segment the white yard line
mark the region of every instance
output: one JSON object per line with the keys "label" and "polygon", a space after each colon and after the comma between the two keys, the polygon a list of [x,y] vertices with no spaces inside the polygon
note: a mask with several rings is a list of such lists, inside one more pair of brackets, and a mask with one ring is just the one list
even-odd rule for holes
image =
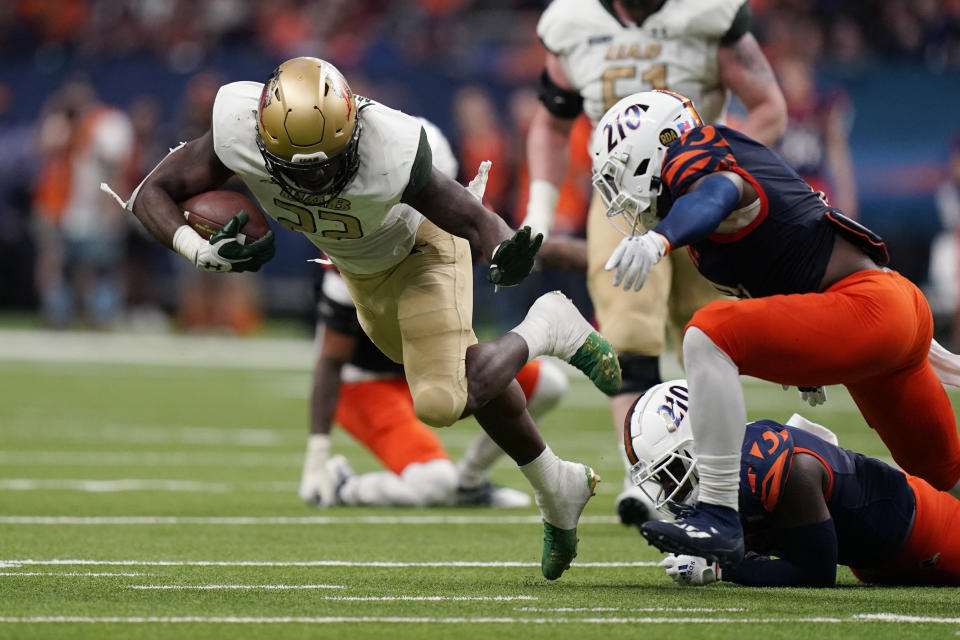
{"label": "white yard line", "polygon": [[[355,524],[400,525],[465,525],[540,524],[542,520],[540,515],[499,515],[477,516],[441,515],[420,515],[416,516],[289,516],[247,517],[243,516],[209,517],[167,516],[0,516],[0,524],[23,525],[50,525],[54,526],[69,525],[178,525],[182,524],[224,526],[301,525],[309,526]],[[579,519],[579,524],[620,524],[617,516],[584,516]]]}
{"label": "white yard line", "polygon": [[[29,438],[32,442],[51,441],[59,448],[70,442],[88,443],[93,442],[124,443],[138,446],[161,444],[196,445],[227,445],[231,447],[255,447],[261,450],[268,447],[278,447],[284,444],[284,435],[275,428],[240,427],[219,427],[206,425],[174,424],[131,424],[127,422],[110,422],[91,412],[66,416],[39,409],[25,412],[4,425],[6,435],[22,439]],[[37,424],[43,424],[43,429],[37,430]]]}
{"label": "white yard line", "polygon": [[[0,576],[6,576],[10,577],[15,576],[52,576],[59,577],[63,576],[84,577],[140,577],[154,575],[154,574],[139,572],[0,572]],[[0,566],[4,566],[1,562]]]}
{"label": "white yard line", "polygon": [[720,612],[729,613],[746,611],[748,609],[731,607],[726,608],[676,607],[518,607],[514,610],[525,612],[644,612],[652,613],[653,612],[688,612],[705,613]]}
{"label": "white yard line", "polygon": [[271,369],[309,371],[312,367],[314,348],[311,339],[244,339],[216,336],[186,336],[155,334],[109,333],[57,331],[4,330],[0,334],[0,360],[43,362],[69,362],[222,368]]}
{"label": "white yard line", "polygon": [[133,585],[127,586],[124,588],[140,590],[308,590],[331,589],[346,589],[345,585],[308,584],[298,585],[272,584],[247,585],[242,584],[222,584],[218,585]]}
{"label": "white yard line", "polygon": [[62,478],[56,479],[14,478],[1,478],[0,483],[0,491],[47,491],[51,490],[96,493],[137,492],[166,492],[211,493],[219,494],[237,492],[254,492],[291,493],[295,491],[298,485],[293,482],[230,483],[181,480],[134,478],[123,478],[107,480]]}
{"label": "white yard line", "polygon": [[355,601],[359,602],[374,601],[384,602],[401,601],[519,601],[528,601],[539,600],[534,596],[358,596],[354,597],[348,596],[325,596],[320,599],[331,601]]}
{"label": "white yard line", "polygon": [[112,617],[58,616],[13,617],[0,617],[0,623],[21,624],[55,623],[130,624],[144,623],[149,624],[168,623],[207,624],[316,624],[351,623],[474,624],[578,624],[602,625],[673,624],[765,624],[788,623],[827,624],[882,622],[895,623],[960,624],[960,618],[945,618],[910,616],[901,616],[894,614],[864,614],[847,617],[765,618],[692,618],[650,617],[572,618],[462,617],[381,617],[368,616],[354,617],[339,616],[323,617],[204,617],[198,616]]}
{"label": "white yard line", "polygon": [[[439,562],[351,561],[327,560],[305,561],[228,561],[206,560],[179,561],[169,560],[107,560],[85,559],[50,559],[46,560],[24,559],[0,560],[0,567],[8,568],[24,566],[170,566],[175,567],[192,566],[247,567],[354,567],[387,568],[429,567],[440,568],[494,568],[539,566],[538,562],[467,562],[461,561]],[[658,562],[576,562],[577,567],[609,568],[650,567],[660,566]]]}
{"label": "white yard line", "polygon": [[234,468],[239,467],[299,469],[303,461],[303,453],[287,454],[260,452],[239,452],[231,451],[227,453],[206,452],[118,451],[20,451],[0,450],[0,464],[35,467],[43,466],[143,467],[227,467]]}

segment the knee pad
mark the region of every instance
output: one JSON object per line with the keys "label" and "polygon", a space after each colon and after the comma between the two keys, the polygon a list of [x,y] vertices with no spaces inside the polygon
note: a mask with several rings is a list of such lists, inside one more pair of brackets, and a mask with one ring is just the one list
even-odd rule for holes
{"label": "knee pad", "polygon": [[458,484],[458,475],[454,464],[449,459],[437,459],[423,463],[413,463],[404,468],[401,474],[401,478],[417,498],[419,505],[426,506],[452,503]]}
{"label": "knee pad", "polygon": [[632,393],[641,393],[662,382],[659,370],[659,356],[643,355],[624,353],[618,355],[622,376],[622,384],[619,394]]}
{"label": "knee pad", "polygon": [[416,417],[428,425],[436,428],[450,426],[460,418],[466,405],[466,396],[459,393],[460,389],[453,389],[434,384],[424,384],[415,389],[411,389]]}

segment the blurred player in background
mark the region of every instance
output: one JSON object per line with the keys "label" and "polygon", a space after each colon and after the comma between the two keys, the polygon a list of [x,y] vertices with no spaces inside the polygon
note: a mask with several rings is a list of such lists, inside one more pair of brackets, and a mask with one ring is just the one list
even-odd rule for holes
{"label": "blurred player in background", "polygon": [[[480,433],[455,467],[436,434],[417,419],[402,365],[387,359],[364,334],[345,283],[334,270],[320,271],[316,283],[318,350],[311,400],[311,429],[299,492],[302,499],[320,508],[335,505],[412,506],[489,506],[503,508],[521,508],[531,505],[529,496],[515,489],[493,485],[489,479],[490,467],[503,452],[486,434]],[[565,374],[549,361],[538,359],[527,364],[517,375],[531,414],[535,419],[558,402],[568,386]],[[356,475],[343,456],[330,456],[330,431],[335,421],[380,460],[388,470]],[[455,178],[458,166],[446,138],[434,124],[420,118],[431,147],[434,167],[449,177]]]}
{"label": "blurred player in background", "polygon": [[[784,100],[760,47],[749,30],[751,13],[745,0],[712,0],[692,3],[669,0],[553,0],[541,18],[536,31],[548,52],[540,88],[541,107],[532,123],[528,140],[530,183],[527,214],[522,224],[546,235],[552,230],[559,189],[567,169],[567,141],[576,116],[585,111],[595,126],[603,114],[622,97],[646,89],[667,89],[684,93],[696,100],[706,123],[722,122],[731,90],[749,110],[741,128],[751,136],[771,145],[781,134],[787,121]],[[626,412],[635,395],[660,381],[659,358],[666,345],[668,318],[676,333],[702,305],[720,296],[698,273],[684,253],[673,254],[652,272],[649,285],[636,297],[617,295],[602,267],[622,236],[607,222],[603,203],[595,196],[587,219],[588,287],[600,329],[619,353],[624,380],[620,393],[611,399],[613,423],[620,434]],[[643,498],[625,475],[623,492],[617,497],[617,510],[624,524],[638,524],[648,517]]]}
{"label": "blurred player in background", "polygon": [[531,484],[545,524],[541,570],[547,579],[558,579],[576,554],[576,525],[599,479],[587,465],[561,460],[547,446],[526,409],[524,394],[514,379],[524,364],[541,355],[557,355],[583,371],[608,395],[620,388],[620,371],[612,348],[559,291],[541,296],[516,328],[491,342],[478,343],[472,327],[471,243],[491,262],[489,280],[496,285],[514,286],[530,272],[541,239],[524,228],[514,234],[502,218],[482,207],[481,199],[488,166],[484,165],[468,189],[434,169],[427,134],[417,119],[353,94],[339,70],[321,59],[294,58],[278,66],[265,83],[238,82],[222,86],[213,105],[212,130],[172,151],[130,197],[128,206],[157,239],[202,269],[225,271],[257,270],[274,255],[272,233],[247,246],[238,242],[239,216],[206,241],[185,223],[178,202],[221,185],[230,175],[239,175],[266,212],[286,228],[304,233],[336,265],[348,288],[363,329],[382,352],[403,365],[418,419],[440,428],[472,414],[496,443],[513,458]]}
{"label": "blurred player in background", "polygon": [[[780,156],[744,134],[727,127],[704,125],[689,99],[669,91],[645,91],[619,101],[602,119],[593,138],[594,182],[614,221],[621,222],[626,234],[606,263],[615,285],[641,290],[652,267],[669,252],[686,246],[704,277],[742,299],[715,301],[696,312],[684,331],[683,356],[691,393],[690,418],[699,457],[700,489],[697,506],[675,523],[651,521],[640,526],[644,537],[663,550],[706,557],[723,565],[738,563],[743,554],[743,536],[737,512],[739,453],[746,413],[740,374],[802,388],[800,393],[815,404],[824,401],[822,385],[844,384],[869,425],[876,430],[899,465],[939,489],[960,495],[960,444],[953,410],[940,380],[956,382],[957,358],[932,342],[933,324],[930,309],[920,289],[900,274],[885,267],[889,260],[886,245],[873,232],[849,219],[808,186]],[[927,359],[938,348],[942,360]]]}
{"label": "blurred player in background", "polygon": [[[747,555],[738,565],[725,569],[696,556],[670,555],[661,563],[676,582],[685,585],[702,585],[721,580],[752,586],[815,587],[835,586],[837,564],[848,566],[860,581],[879,584],[960,586],[960,500],[880,461],[837,446],[837,438],[831,431],[796,414],[784,424],[769,419],[748,423],[741,447],[739,474],[739,516],[745,532]],[[698,460],[688,416],[689,391],[685,379],[660,384],[639,398],[629,414],[624,444],[638,486],[643,486],[660,509],[682,513],[686,505],[694,504],[699,486]]]}
{"label": "blurred player in background", "polygon": [[76,80],[65,85],[51,101],[51,107],[40,124],[40,146],[44,157],[34,196],[36,241],[38,249],[36,274],[45,320],[54,327],[64,327],[73,321],[78,308],[92,327],[109,328],[121,320],[124,309],[123,272],[124,246],[128,229],[126,220],[97,187],[102,182],[111,182],[127,190],[126,180],[133,157],[134,137],[132,123],[124,111],[101,102],[89,82]]}

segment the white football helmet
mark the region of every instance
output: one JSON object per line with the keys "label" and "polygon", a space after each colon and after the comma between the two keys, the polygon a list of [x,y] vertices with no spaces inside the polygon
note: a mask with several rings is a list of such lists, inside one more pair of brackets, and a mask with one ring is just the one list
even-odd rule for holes
{"label": "white football helmet", "polygon": [[688,390],[686,380],[679,379],[665,382],[651,388],[636,401],[627,416],[624,433],[625,454],[632,465],[630,472],[632,481],[640,487],[658,509],[668,513],[666,505],[669,500],[693,505],[698,493],[698,478],[693,436],[688,417]]}
{"label": "white football helmet", "polygon": [[641,224],[648,230],[657,224],[657,198],[662,191],[661,170],[666,149],[692,128],[702,126],[702,122],[691,101],[680,94],[663,90],[653,90],[636,93],[621,100],[606,112],[593,132],[590,145],[593,168],[593,183],[607,208],[607,217],[618,230],[628,236],[642,233]]}

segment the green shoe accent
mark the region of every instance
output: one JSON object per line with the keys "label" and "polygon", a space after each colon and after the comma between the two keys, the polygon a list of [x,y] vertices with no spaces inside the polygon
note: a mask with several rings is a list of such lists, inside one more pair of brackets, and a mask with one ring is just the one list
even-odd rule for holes
{"label": "green shoe accent", "polygon": [[621,371],[616,353],[608,341],[595,330],[588,337],[584,343],[569,361],[574,366],[588,376],[597,388],[609,396],[617,395],[621,387]]}
{"label": "green shoe accent", "polygon": [[[569,568],[572,560],[576,557],[578,540],[575,529],[563,529],[554,526],[543,520],[544,530],[544,535],[541,565],[541,570],[544,577],[549,580],[556,580]],[[583,465],[584,470],[590,491],[590,497],[594,496],[597,484],[602,480],[589,466]]]}
{"label": "green shoe accent", "polygon": [[561,529],[550,524],[544,520],[544,534],[541,567],[543,576],[549,580],[557,580],[570,565],[572,559],[576,557],[578,539],[576,535],[576,529]]}

